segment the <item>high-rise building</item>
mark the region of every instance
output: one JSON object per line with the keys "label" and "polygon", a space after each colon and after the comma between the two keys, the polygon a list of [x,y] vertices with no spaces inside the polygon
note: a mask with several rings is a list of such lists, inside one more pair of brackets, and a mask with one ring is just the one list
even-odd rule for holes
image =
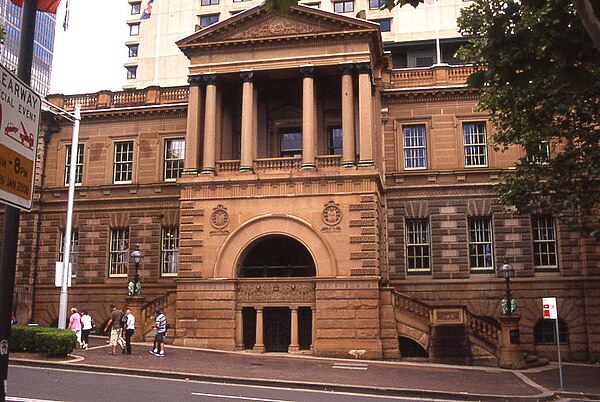
{"label": "high-rise building", "polygon": [[[32,70],[31,77],[31,87],[37,92],[44,96],[49,93],[53,57],[56,16],[55,14],[37,12],[34,42]],[[0,23],[5,29],[5,34],[4,41],[1,46],[0,61],[3,65],[12,70],[16,70],[18,63],[20,30],[22,9],[13,4],[10,0],[0,0]]]}
{"label": "high-rise building", "polygon": [[[183,85],[187,83],[189,61],[177,47],[176,42],[194,32],[261,4],[263,0],[202,0],[195,2],[180,0],[128,0],[131,10],[131,17],[127,21],[130,35],[125,44],[128,49],[128,57],[124,65],[126,77],[124,88],[142,88],[152,85]],[[379,23],[385,51],[391,51],[393,64],[395,68],[416,67],[428,67],[437,62],[435,39],[438,29],[441,46],[441,61],[451,63],[455,61],[454,54],[464,40],[458,32],[456,21],[461,9],[472,2],[463,0],[437,0],[432,4],[423,4],[416,8],[409,6],[397,7],[392,10],[382,9],[385,0],[299,0],[301,4],[351,17],[355,17]]]}

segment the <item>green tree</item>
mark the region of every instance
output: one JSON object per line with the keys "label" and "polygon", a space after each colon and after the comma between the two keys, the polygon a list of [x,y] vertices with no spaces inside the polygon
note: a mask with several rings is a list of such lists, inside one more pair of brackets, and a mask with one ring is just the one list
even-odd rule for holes
{"label": "green tree", "polygon": [[[496,131],[494,138],[496,146],[501,149],[514,145],[521,146],[528,154],[517,162],[515,170],[506,175],[498,187],[502,201],[523,213],[546,213],[556,216],[576,229],[600,239],[600,55],[577,15],[574,4],[567,0],[475,0],[471,6],[463,10],[458,21],[460,30],[470,41],[459,50],[459,55],[464,62],[486,67],[470,77],[469,83],[481,88],[480,108],[489,112]],[[545,153],[550,150],[550,159]]]}

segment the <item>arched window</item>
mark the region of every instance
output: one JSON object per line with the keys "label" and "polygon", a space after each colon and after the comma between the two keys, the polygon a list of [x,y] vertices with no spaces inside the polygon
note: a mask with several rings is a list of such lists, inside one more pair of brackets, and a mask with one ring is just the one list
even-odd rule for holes
{"label": "arched window", "polygon": [[[539,345],[548,344],[556,344],[556,339],[555,335],[556,329],[556,325],[554,320],[546,319],[541,319],[537,321],[534,327],[534,343]],[[569,333],[567,324],[563,320],[559,319],[558,325],[559,329],[559,336],[561,344],[569,344]]]}
{"label": "arched window", "polygon": [[248,247],[240,271],[240,277],[245,278],[276,277],[312,277],[316,276],[315,264],[310,253],[305,246],[298,241],[290,237],[281,235],[269,235],[258,239]]}

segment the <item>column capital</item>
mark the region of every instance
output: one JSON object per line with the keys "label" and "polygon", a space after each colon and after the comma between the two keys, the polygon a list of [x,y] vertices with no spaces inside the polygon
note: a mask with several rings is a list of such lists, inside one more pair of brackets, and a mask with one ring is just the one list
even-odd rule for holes
{"label": "column capital", "polygon": [[202,76],[197,75],[193,75],[188,77],[188,82],[190,86],[197,86],[201,85],[202,81]]}
{"label": "column capital", "polygon": [[252,82],[255,80],[255,76],[254,71],[251,71],[247,70],[245,71],[241,71],[240,74],[240,78],[241,78],[243,82]]}
{"label": "column capital", "polygon": [[217,85],[218,77],[219,76],[215,73],[205,73],[207,74],[203,74],[202,77],[206,85]]}
{"label": "column capital", "polygon": [[359,62],[361,63],[356,63],[355,65],[358,72],[360,74],[370,73],[371,71],[371,63],[369,62]]}
{"label": "column capital", "polygon": [[314,74],[315,69],[313,65],[302,65],[304,66],[300,66],[299,70],[301,75],[304,77],[302,78],[312,78]]}
{"label": "column capital", "polygon": [[340,71],[342,75],[350,75],[353,73],[354,69],[354,63],[349,63],[340,63],[339,66]]}

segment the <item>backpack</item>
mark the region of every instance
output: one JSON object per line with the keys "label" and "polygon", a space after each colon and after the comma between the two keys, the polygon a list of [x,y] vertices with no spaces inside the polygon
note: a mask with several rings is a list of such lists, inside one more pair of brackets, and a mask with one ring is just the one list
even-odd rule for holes
{"label": "backpack", "polygon": [[121,328],[125,328],[127,323],[127,315],[122,312],[121,313],[119,320],[119,321]]}

